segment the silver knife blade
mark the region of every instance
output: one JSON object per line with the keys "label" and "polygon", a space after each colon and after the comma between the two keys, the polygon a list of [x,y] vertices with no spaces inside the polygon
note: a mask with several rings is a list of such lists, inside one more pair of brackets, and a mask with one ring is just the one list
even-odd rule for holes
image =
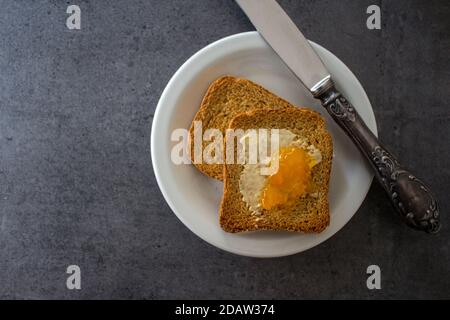
{"label": "silver knife blade", "polygon": [[301,32],[289,17],[275,0],[235,0],[248,17],[257,30],[267,42],[308,89],[313,92],[322,83],[329,79],[330,75],[320,59]]}

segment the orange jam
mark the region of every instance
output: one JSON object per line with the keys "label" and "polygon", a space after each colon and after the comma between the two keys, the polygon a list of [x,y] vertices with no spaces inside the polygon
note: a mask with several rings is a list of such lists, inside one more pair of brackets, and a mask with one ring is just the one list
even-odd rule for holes
{"label": "orange jam", "polygon": [[309,182],[311,178],[311,170],[315,163],[314,159],[312,159],[304,149],[296,147],[285,147],[280,149],[279,156],[279,167],[277,172],[267,178],[266,184],[262,192],[261,199],[262,208],[268,210],[273,208],[276,206],[289,203],[305,194],[308,188]]}

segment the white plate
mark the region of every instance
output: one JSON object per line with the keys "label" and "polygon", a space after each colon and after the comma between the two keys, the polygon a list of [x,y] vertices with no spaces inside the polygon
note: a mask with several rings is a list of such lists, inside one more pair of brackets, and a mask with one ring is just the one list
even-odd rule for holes
{"label": "white plate", "polygon": [[[346,224],[357,210],[368,192],[373,176],[370,169],[356,148],[320,105],[301,84],[257,32],[248,32],[227,37],[213,43],[199,51],[183,64],[168,83],[158,103],[153,121],[151,137],[151,152],[154,170],[158,184],[168,204],[180,220],[194,233],[214,246],[236,254],[255,257],[275,257],[289,255],[306,250],[319,244],[332,236]],[[201,102],[203,96],[212,81],[223,75],[231,75],[248,78],[260,84],[276,94],[299,106],[308,106],[320,112],[325,116],[334,141],[334,156],[329,197],[331,218],[330,226],[321,234],[306,234],[263,231],[239,234],[228,234],[221,229],[218,220],[218,210],[222,194],[222,183],[202,175],[193,165],[174,165],[170,159],[171,148],[177,143],[170,141],[171,133],[176,128],[188,128]],[[353,104],[372,131],[377,134],[376,122],[371,105],[365,92],[358,80],[346,66],[334,55],[319,45],[311,43],[331,73],[338,87]]]}

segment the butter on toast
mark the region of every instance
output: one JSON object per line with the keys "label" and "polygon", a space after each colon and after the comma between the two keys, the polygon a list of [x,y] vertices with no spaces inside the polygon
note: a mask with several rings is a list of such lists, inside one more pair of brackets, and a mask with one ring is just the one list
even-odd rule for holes
{"label": "butter on toast", "polygon": [[315,197],[307,196],[296,199],[293,204],[287,207],[280,206],[269,210],[263,209],[255,215],[244,200],[240,190],[240,177],[245,165],[239,164],[224,164],[224,192],[220,209],[220,225],[226,232],[237,232],[257,230],[279,230],[313,232],[322,232],[330,223],[328,196],[333,150],[332,139],[325,126],[325,121],[319,113],[308,109],[294,108],[287,108],[283,110],[256,110],[238,115],[231,121],[229,128],[234,129],[240,128],[244,130],[261,128],[272,129],[287,129],[304,138],[320,150],[322,158],[321,162],[312,168],[311,175],[312,182],[317,187]]}

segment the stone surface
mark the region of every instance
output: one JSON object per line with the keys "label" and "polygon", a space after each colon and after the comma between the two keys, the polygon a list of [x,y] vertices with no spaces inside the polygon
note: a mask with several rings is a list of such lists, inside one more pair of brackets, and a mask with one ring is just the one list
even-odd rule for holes
{"label": "stone surface", "polygon": [[[335,1],[279,0],[282,5],[309,38],[323,45],[343,60],[361,81],[373,103],[381,137],[419,177],[423,177],[433,189],[441,205],[443,228],[437,237],[414,232],[402,225],[394,214],[381,188],[375,183],[362,206],[348,225],[330,240],[304,253],[277,259],[254,259],[232,255],[210,246],[190,232],[172,213],[161,195],[152,170],[149,143],[152,118],[159,96],[172,75],[183,62],[199,49],[224,36],[254,29],[232,0],[144,1],[24,1],[2,0],[0,16],[0,298],[60,298],[64,299],[97,298],[295,298],[450,298],[449,205],[450,113],[448,103],[450,83],[450,5],[447,1],[389,0]],[[382,269],[382,290],[369,291],[366,287],[366,267],[377,263]],[[366,9],[372,3],[382,7],[382,31],[366,29]],[[66,266],[78,264],[82,271],[82,290],[66,290]],[[78,4],[82,11],[81,31],[68,30],[65,25],[68,4]]]}

